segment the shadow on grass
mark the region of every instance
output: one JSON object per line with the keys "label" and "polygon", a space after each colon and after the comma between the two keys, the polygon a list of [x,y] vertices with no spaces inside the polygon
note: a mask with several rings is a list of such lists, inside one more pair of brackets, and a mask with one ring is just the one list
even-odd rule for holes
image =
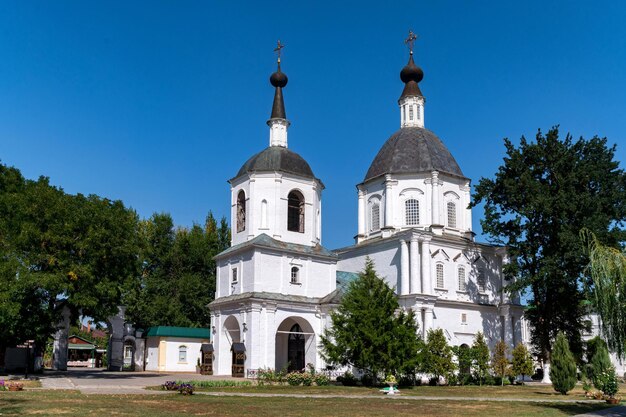
{"label": "shadow on grass", "polygon": [[0,399],[0,415],[23,415],[24,409],[25,404],[28,400],[22,398],[10,396],[10,397],[3,395]]}
{"label": "shadow on grass", "polygon": [[576,403],[553,403],[541,404],[542,407],[558,410],[567,415],[571,415],[572,416],[580,414],[602,410],[613,406],[608,405],[604,403],[600,403],[596,404]]}

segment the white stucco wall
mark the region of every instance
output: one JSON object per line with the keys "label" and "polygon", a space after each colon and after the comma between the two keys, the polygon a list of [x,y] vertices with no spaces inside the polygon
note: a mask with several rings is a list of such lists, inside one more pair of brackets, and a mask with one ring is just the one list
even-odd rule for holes
{"label": "white stucco wall", "polygon": [[[209,343],[209,339],[166,337],[148,337],[146,341],[147,358],[146,370],[166,372],[195,372],[198,359],[201,358],[200,348],[203,343]],[[186,362],[179,362],[179,348],[186,345]]]}
{"label": "white stucco wall", "polygon": [[[321,198],[322,185],[319,181],[279,172],[261,173],[247,174],[237,179],[231,185],[231,228],[232,244],[235,245],[244,242],[264,233],[278,240],[305,245],[314,245],[321,242],[321,217],[322,213]],[[300,191],[305,200],[305,220],[304,233],[296,232],[287,230],[287,195],[294,190]],[[246,227],[244,231],[237,233],[237,197],[240,190],[244,190],[246,197]],[[267,206],[263,210],[262,205],[265,200]],[[264,214],[267,219],[262,219]]]}

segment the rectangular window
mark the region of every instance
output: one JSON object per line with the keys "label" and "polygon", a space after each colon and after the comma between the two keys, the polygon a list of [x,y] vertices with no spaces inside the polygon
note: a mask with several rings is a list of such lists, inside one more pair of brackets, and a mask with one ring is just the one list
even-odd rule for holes
{"label": "rectangular window", "polygon": [[486,290],[486,284],[485,273],[482,269],[478,271],[477,282],[479,292],[485,292]]}
{"label": "rectangular window", "polygon": [[466,292],[467,291],[467,287],[465,277],[465,269],[461,267],[461,268],[458,269],[458,291],[462,292]]}
{"label": "rectangular window", "polygon": [[436,267],[436,284],[437,288],[444,288],[444,269],[442,264],[437,264]]}
{"label": "rectangular window", "polygon": [[405,201],[405,221],[407,226],[415,225],[419,225],[419,201],[415,199],[409,199]]}
{"label": "rectangular window", "polygon": [[413,106],[410,106],[409,109],[409,120],[412,121],[413,121],[414,117],[414,111]]}
{"label": "rectangular window", "polygon": [[457,227],[456,214],[456,204],[453,202],[448,202],[447,205],[447,209],[448,227],[452,228],[456,228]]}
{"label": "rectangular window", "polygon": [[371,231],[375,231],[380,229],[380,208],[379,204],[374,204],[371,208]]}
{"label": "rectangular window", "polygon": [[467,315],[466,313],[462,313],[461,316],[461,324],[465,325],[466,323],[467,325]]}
{"label": "rectangular window", "polygon": [[179,362],[185,362],[187,361],[187,357],[186,356],[187,350],[186,346],[180,346],[179,349]]}
{"label": "rectangular window", "polygon": [[232,271],[232,283],[237,283],[238,281],[238,270],[237,268],[233,268]]}

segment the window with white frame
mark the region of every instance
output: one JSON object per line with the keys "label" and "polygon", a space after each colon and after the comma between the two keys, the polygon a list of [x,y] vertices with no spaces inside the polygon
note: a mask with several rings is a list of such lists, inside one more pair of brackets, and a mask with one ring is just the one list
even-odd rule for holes
{"label": "window with white frame", "polygon": [[419,223],[419,201],[415,199],[409,199],[405,201],[405,222],[407,226],[418,225]]}
{"label": "window with white frame", "polygon": [[185,345],[184,345],[179,346],[178,354],[179,352],[178,362],[185,363],[187,362],[187,348]]}
{"label": "window with white frame", "polygon": [[479,292],[485,292],[486,290],[486,281],[485,272],[483,269],[479,269],[477,275],[477,283]]}
{"label": "window with white frame", "polygon": [[409,106],[409,119],[411,122],[414,118],[414,111],[413,106]]}
{"label": "window with white frame", "polygon": [[237,283],[238,281],[238,268],[234,267],[236,268],[232,268],[232,283]]}
{"label": "window with white frame", "polygon": [[436,287],[439,288],[444,288],[444,267],[442,263],[438,263],[436,266]]}
{"label": "window with white frame", "polygon": [[467,314],[465,313],[461,313],[461,323],[462,325],[466,325],[467,323]]}
{"label": "window with white frame", "polygon": [[452,228],[456,228],[457,226],[457,222],[456,203],[451,201],[447,203],[447,213],[448,227]]}
{"label": "window with white frame", "polygon": [[375,231],[380,229],[380,203],[376,202],[372,204],[370,211],[370,231]]}
{"label": "window with white frame", "polygon": [[298,267],[294,266],[291,269],[291,284],[296,284],[300,283],[299,272],[300,272]]}
{"label": "window with white frame", "polygon": [[463,267],[459,267],[458,270],[458,291],[464,292],[467,291],[467,285],[466,281],[465,268]]}

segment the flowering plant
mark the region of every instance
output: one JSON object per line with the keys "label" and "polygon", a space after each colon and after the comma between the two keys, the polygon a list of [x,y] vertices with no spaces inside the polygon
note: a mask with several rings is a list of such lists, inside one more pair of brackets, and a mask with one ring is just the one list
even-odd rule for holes
{"label": "flowering plant", "polygon": [[388,374],[384,382],[388,384],[395,384],[398,382],[393,374]]}
{"label": "flowering plant", "polygon": [[617,393],[619,389],[617,378],[613,367],[607,371],[602,373],[598,376],[599,388],[604,394],[608,398],[614,398]]}
{"label": "flowering plant", "polygon": [[2,380],[0,380],[0,391],[4,391],[8,389],[7,388],[5,384],[5,382],[2,378]]}
{"label": "flowering plant", "polygon": [[166,390],[170,391],[177,390],[179,389],[179,385],[175,382],[177,381],[166,381],[162,386],[163,389]]}
{"label": "flowering plant", "polygon": [[193,385],[187,383],[183,383],[179,385],[178,386],[178,390],[180,394],[185,395],[192,395],[194,390],[193,387]]}

